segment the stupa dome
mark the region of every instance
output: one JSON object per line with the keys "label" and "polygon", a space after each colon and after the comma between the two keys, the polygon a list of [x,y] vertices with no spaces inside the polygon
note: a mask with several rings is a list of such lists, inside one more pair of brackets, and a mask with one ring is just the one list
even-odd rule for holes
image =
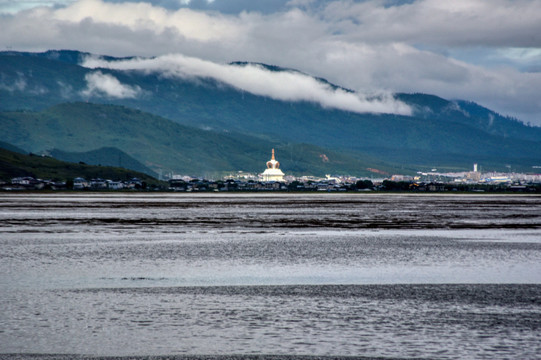
{"label": "stupa dome", "polygon": [[283,181],[283,178],[285,174],[280,169],[280,164],[275,158],[275,156],[274,149],[272,149],[272,153],[271,160],[270,160],[266,163],[267,169],[263,172],[262,177],[263,177],[263,181]]}

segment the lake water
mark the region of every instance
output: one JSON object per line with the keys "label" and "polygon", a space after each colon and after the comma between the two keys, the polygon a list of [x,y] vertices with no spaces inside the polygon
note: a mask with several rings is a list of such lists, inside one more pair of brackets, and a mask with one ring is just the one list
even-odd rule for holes
{"label": "lake water", "polygon": [[0,194],[0,358],[25,359],[124,357],[181,358],[319,358],[324,357],[460,359],[522,359],[541,358],[541,196],[342,194],[219,194],[213,195],[104,193],[100,194]]}

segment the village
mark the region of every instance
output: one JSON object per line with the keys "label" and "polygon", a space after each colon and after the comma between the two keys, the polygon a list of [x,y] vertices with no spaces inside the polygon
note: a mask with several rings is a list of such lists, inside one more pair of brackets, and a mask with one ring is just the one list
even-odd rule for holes
{"label": "village", "polygon": [[6,191],[40,190],[67,191],[162,191],[185,192],[218,192],[245,191],[249,192],[266,191],[306,192],[317,191],[321,192],[386,191],[441,192],[449,191],[498,192],[541,192],[541,174],[504,173],[490,172],[479,172],[478,164],[474,164],[472,171],[462,172],[438,172],[436,168],[428,172],[417,172],[416,176],[406,175],[395,175],[375,178],[325,175],[325,177],[285,175],[275,157],[274,148],[270,159],[266,164],[266,169],[261,174],[256,174],[239,171],[216,180],[180,175],[171,175],[166,179],[161,179],[161,185],[149,184],[136,177],[125,180],[116,180],[96,178],[88,180],[80,177],[63,181],[36,179],[29,176],[12,178],[10,182],[0,182],[0,189]]}
{"label": "village", "polygon": [[146,188],[146,184],[138,178],[132,178],[126,181],[105,179],[97,178],[89,180],[79,177],[65,181],[59,181],[44,179],[39,179],[29,176],[20,177],[12,178],[9,183],[0,181],[0,189],[7,191],[36,190],[73,190],[75,191],[90,190],[98,191],[103,190],[143,190]]}
{"label": "village", "polygon": [[287,176],[282,181],[270,180],[262,180],[259,176],[239,171],[236,175],[229,175],[222,179],[212,180],[188,176],[177,176],[162,182],[162,186],[150,185],[138,178],[132,178],[128,180],[115,180],[98,178],[89,180],[79,177],[66,181],[57,181],[38,179],[31,177],[20,177],[14,178],[9,182],[0,183],[0,189],[4,191],[142,191],[188,192],[369,192],[376,191],[421,192],[527,192],[541,192],[541,179],[539,175],[488,173],[473,177],[469,174],[459,178],[456,174],[425,173],[418,176],[394,175],[384,178],[361,178],[349,176],[332,176],[328,175],[322,178],[311,176],[303,176],[299,177]]}

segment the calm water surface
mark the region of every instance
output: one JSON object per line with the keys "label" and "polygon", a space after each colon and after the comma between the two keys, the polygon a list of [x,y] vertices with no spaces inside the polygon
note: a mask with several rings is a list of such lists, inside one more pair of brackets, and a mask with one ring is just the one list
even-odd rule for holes
{"label": "calm water surface", "polygon": [[363,194],[255,195],[100,194],[70,195],[46,195],[0,194],[0,358],[65,357],[147,356],[198,357],[209,355],[247,357],[260,354],[289,355],[456,359],[461,358],[541,358],[541,196],[423,196]]}

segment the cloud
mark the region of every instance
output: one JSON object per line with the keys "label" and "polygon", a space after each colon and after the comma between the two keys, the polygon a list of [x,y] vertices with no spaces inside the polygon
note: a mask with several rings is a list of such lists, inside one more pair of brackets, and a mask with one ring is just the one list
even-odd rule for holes
{"label": "cloud", "polygon": [[[186,40],[215,41],[232,38],[242,41],[252,36],[252,31],[262,27],[275,31],[277,36],[283,35],[285,29],[299,29],[291,36],[308,35],[314,30],[316,36],[326,35],[343,41],[373,43],[394,43],[399,42],[439,46],[491,46],[514,47],[541,47],[541,0],[457,0],[446,2],[439,0],[425,0],[409,1],[398,6],[384,6],[388,2],[375,0],[357,1],[348,0],[325,2],[318,1],[294,0],[282,6],[279,12],[263,15],[259,12],[241,11],[235,14],[226,14],[213,11],[198,11],[187,8],[170,9],[154,5],[155,1],[104,1],[100,0],[58,1],[26,1],[21,3],[70,4],[62,8],[40,8],[18,14],[21,20],[31,18],[37,19],[46,18],[54,28],[62,23],[71,24],[87,23],[126,27],[132,31],[148,30],[154,33],[175,32]],[[220,9],[228,2],[208,1],[202,3],[224,3]],[[228,5],[233,8],[238,6],[238,0]],[[272,38],[274,34],[270,32],[266,35]]]}
{"label": "cloud", "polygon": [[381,1],[333,1],[321,12],[327,23],[332,23],[344,33],[344,37],[373,43],[392,42],[399,42],[431,44],[441,46],[474,46],[537,47],[541,46],[541,2],[537,0],[455,0],[451,1],[431,0],[419,0],[396,6],[383,6]]}
{"label": "cloud", "polygon": [[329,84],[295,71],[272,71],[258,64],[220,64],[191,57],[182,56],[177,54],[148,59],[139,58],[119,61],[108,61],[93,57],[87,58],[82,65],[91,68],[102,68],[122,70],[134,70],[150,72],[158,72],[166,76],[186,79],[195,77],[212,78],[246,92],[283,101],[306,101],[316,103],[326,108],[332,108],[361,113],[390,113],[406,115],[411,115],[411,110],[409,106],[395,99],[389,94],[382,93],[369,97],[338,88],[334,88]]}
{"label": "cloud", "polygon": [[97,96],[103,96],[115,98],[136,98],[141,93],[141,89],[137,86],[134,87],[122,84],[117,78],[109,74],[105,74],[100,71],[85,74],[85,79],[87,82],[87,87],[81,93],[84,97]]}
{"label": "cloud", "polygon": [[23,73],[18,73],[16,78],[12,77],[14,76],[8,77],[3,73],[0,73],[0,90],[5,90],[9,92],[21,92],[25,90],[27,86],[27,82]]}
{"label": "cloud", "polygon": [[239,37],[240,28],[228,17],[217,14],[212,15],[187,9],[181,9],[174,11],[169,11],[164,8],[154,6],[150,3],[107,3],[100,0],[82,0],[68,7],[54,11],[53,19],[64,22],[88,22],[125,27],[133,31],[145,30],[160,34],[173,30],[179,36],[199,41],[221,40]]}
{"label": "cloud", "polygon": [[5,13],[16,13],[23,10],[30,9],[40,6],[49,6],[53,7],[66,5],[72,3],[77,0],[15,0],[0,0],[0,14]]}
{"label": "cloud", "polygon": [[[178,53],[220,64],[238,61],[266,63],[294,69],[325,78],[334,83],[354,90],[361,94],[379,92],[425,92],[451,99],[465,99],[478,102],[501,113],[518,117],[541,125],[541,70],[539,63],[541,44],[541,0],[456,0],[452,1],[430,0],[387,1],[374,0],[356,1],[351,0],[333,1],[312,0],[272,1],[278,11],[225,11],[229,2],[217,0],[209,4],[200,0],[191,2],[189,7],[162,7],[154,4],[172,3],[168,1],[80,0],[62,8],[40,7],[0,17],[0,47],[34,51],[53,49],[73,49],[115,56],[156,56]],[[229,1],[231,9],[239,9],[239,4],[247,1]],[[206,4],[203,8],[214,11],[193,10],[197,4]]]}

